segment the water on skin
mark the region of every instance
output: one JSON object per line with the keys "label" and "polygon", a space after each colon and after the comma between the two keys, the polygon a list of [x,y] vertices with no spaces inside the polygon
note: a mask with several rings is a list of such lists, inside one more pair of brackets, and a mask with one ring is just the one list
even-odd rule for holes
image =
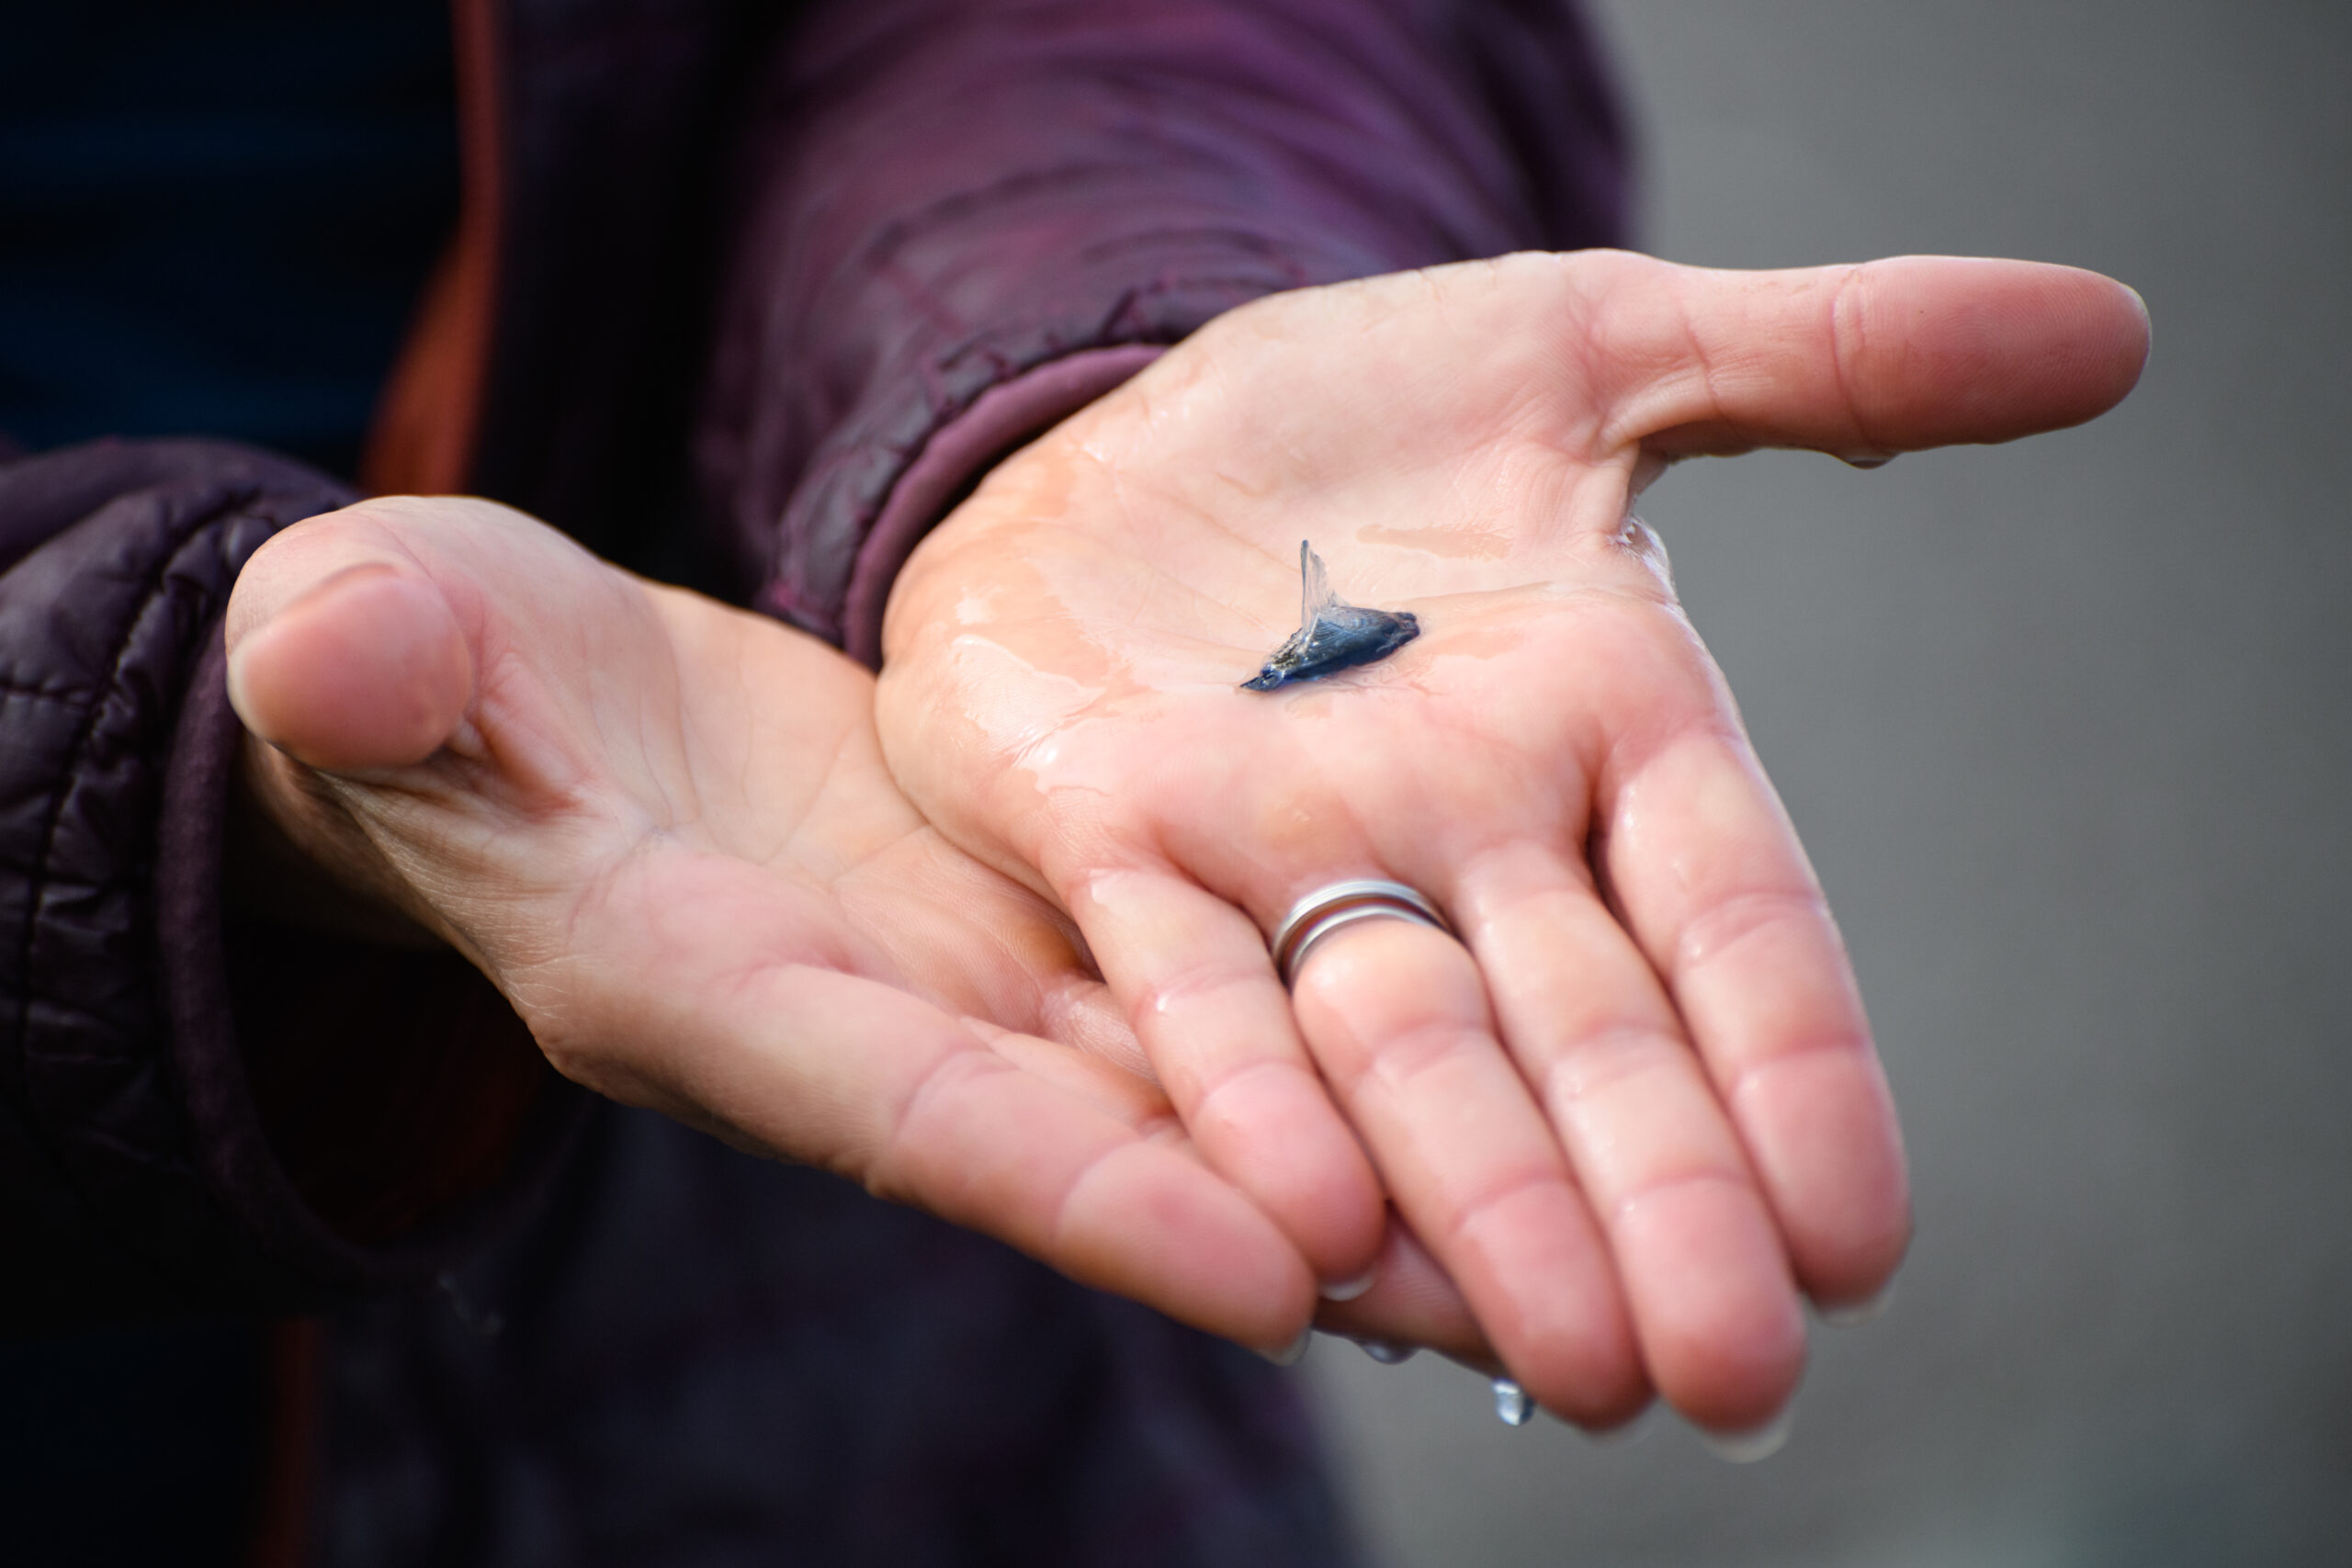
{"label": "water on skin", "polygon": [[989,748],[998,753],[1024,759],[1057,736],[1103,697],[1105,688],[1038,668],[992,637],[965,634],[949,644],[948,656],[957,692],[968,694],[963,707],[967,719],[980,730]]}
{"label": "water on skin", "polygon": [[1511,536],[1501,528],[1482,528],[1456,524],[1411,528],[1373,525],[1358,529],[1356,538],[1363,544],[1409,550],[1446,559],[1499,559],[1510,554]]}
{"label": "water on skin", "polygon": [[1493,1379],[1492,1389],[1497,1416],[1505,1424],[1513,1427],[1524,1427],[1532,1418],[1535,1408],[1533,1401],[1515,1381],[1508,1378]]}

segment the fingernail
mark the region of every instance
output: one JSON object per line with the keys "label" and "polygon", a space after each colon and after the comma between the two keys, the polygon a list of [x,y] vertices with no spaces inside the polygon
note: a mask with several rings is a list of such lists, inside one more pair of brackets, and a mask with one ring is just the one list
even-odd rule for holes
{"label": "fingernail", "polygon": [[398,575],[392,567],[381,561],[361,561],[344,566],[275,606],[265,620],[255,622],[246,615],[224,628],[228,684],[233,704],[242,697],[242,675],[247,660],[241,656],[255,633],[265,631],[301,610],[314,607],[348,582],[365,577]]}
{"label": "fingernail", "polygon": [[1371,1289],[1376,1279],[1376,1269],[1368,1269],[1354,1278],[1324,1284],[1319,1291],[1323,1300],[1336,1303],[1345,1303],[1360,1298]]}
{"label": "fingernail", "polygon": [[1606,1428],[1575,1427],[1586,1439],[1597,1447],[1622,1448],[1633,1446],[1645,1440],[1657,1426],[1657,1406],[1652,1404],[1632,1418],[1614,1427]]}
{"label": "fingernail", "polygon": [[1720,1459],[1730,1463],[1743,1465],[1759,1462],[1779,1451],[1788,1441],[1794,1425],[1794,1400],[1766,1424],[1745,1432],[1724,1433],[1698,1428],[1701,1440]]}
{"label": "fingernail", "polygon": [[1816,1314],[1822,1323],[1832,1327],[1846,1328],[1858,1327],[1870,1323],[1883,1315],[1892,1303],[1895,1295],[1895,1283],[1891,1280],[1875,1294],[1860,1301],[1816,1308]]}
{"label": "fingernail", "polygon": [[1417,1353],[1417,1348],[1382,1339],[1360,1337],[1354,1341],[1368,1357],[1384,1365],[1394,1366],[1405,1362]]}
{"label": "fingernail", "polygon": [[1277,1350],[1270,1350],[1251,1346],[1252,1351],[1275,1366],[1287,1368],[1297,1365],[1306,1355],[1314,1332],[1311,1325],[1301,1330],[1297,1337],[1288,1345]]}
{"label": "fingernail", "polygon": [[1497,1378],[1492,1381],[1492,1391],[1496,1414],[1504,1424],[1514,1427],[1525,1426],[1532,1419],[1536,1407],[1534,1402],[1516,1382],[1508,1378]]}

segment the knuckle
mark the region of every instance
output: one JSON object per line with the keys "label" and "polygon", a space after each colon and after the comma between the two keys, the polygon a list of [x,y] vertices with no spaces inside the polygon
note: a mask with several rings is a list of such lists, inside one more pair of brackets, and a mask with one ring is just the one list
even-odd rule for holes
{"label": "knuckle", "polygon": [[1404,1100],[1417,1094],[1426,1080],[1461,1067],[1481,1066],[1494,1047],[1485,1036],[1452,1021],[1436,1021],[1385,1036],[1368,1047],[1354,1077],[1377,1083],[1391,1097]]}
{"label": "knuckle", "polygon": [[1139,1031],[1148,1021],[1173,1013],[1202,1010],[1239,997],[1245,998],[1251,988],[1271,982],[1271,972],[1261,973],[1224,959],[1207,959],[1162,973],[1137,987],[1131,1009],[1131,1021]]}
{"label": "knuckle", "polygon": [[1748,888],[1714,898],[1685,923],[1676,941],[1675,969],[1683,977],[1722,963],[1744,946],[1770,935],[1787,933],[1803,927],[1802,934],[1821,935],[1834,932],[1826,898],[1817,888],[1809,887]]}
{"label": "knuckle", "polygon": [[1769,1054],[1737,1064],[1725,1076],[1724,1093],[1725,1100],[1735,1104],[1764,1094],[1774,1080],[1797,1068],[1808,1068],[1828,1060],[1844,1059],[1860,1062],[1871,1058],[1873,1047],[1867,1032],[1857,1029],[1816,1032],[1779,1043]]}
{"label": "knuckle", "polygon": [[1470,1244],[1495,1221],[1508,1219],[1507,1212],[1532,1196],[1541,1197],[1548,1189],[1559,1189],[1573,1194],[1574,1188],[1564,1168],[1550,1164],[1510,1167],[1490,1173],[1458,1195],[1446,1214],[1443,1235],[1450,1243]]}
{"label": "knuckle", "polygon": [[1660,1077],[1679,1077],[1690,1071],[1691,1055],[1684,1041],[1648,1024],[1627,1021],[1600,1025],[1566,1045],[1544,1072],[1546,1097],[1566,1112]]}

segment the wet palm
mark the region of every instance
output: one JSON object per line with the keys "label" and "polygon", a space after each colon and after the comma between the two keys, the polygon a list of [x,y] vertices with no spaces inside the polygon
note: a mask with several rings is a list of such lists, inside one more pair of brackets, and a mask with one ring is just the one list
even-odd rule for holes
{"label": "wet palm", "polygon": [[[1801,275],[1706,274],[1619,254],[1515,257],[1277,298],[1231,314],[1007,463],[915,553],[893,592],[878,710],[889,765],[917,805],[956,842],[1057,899],[1076,919],[1202,1153],[1278,1220],[1328,1282],[1363,1273],[1381,1247],[1385,1197],[1452,1275],[1496,1352],[1547,1406],[1594,1423],[1628,1416],[1654,1387],[1711,1426],[1753,1426],[1784,1400],[1803,1363],[1801,1297],[1850,1303],[1882,1289],[1904,1251],[1909,1218],[1900,1141],[1851,974],[1816,884],[1630,499],[1666,459],[1764,445],[1813,445],[1861,461],[1945,441],[2002,439],[2091,417],[2128,390],[2145,350],[2144,320],[2129,292],[2087,274],[2014,264],[1915,261]],[[1421,636],[1376,663],[1265,694],[1239,690],[1296,626],[1301,538],[1325,558],[1341,599],[1419,616]],[[1319,948],[1291,998],[1274,979],[1261,935],[1302,893],[1358,875],[1408,882],[1443,907],[1464,944],[1397,921],[1355,925]]]}

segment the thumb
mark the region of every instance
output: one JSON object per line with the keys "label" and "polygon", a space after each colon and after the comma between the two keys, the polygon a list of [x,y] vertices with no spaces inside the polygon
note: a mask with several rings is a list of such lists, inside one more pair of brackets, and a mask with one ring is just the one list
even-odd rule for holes
{"label": "thumb", "polygon": [[334,773],[392,767],[421,762],[445,743],[463,721],[474,693],[474,663],[459,624],[441,589],[374,527],[338,513],[299,525],[262,547],[242,572],[227,612],[228,683],[232,704],[250,731],[306,764]]}
{"label": "thumb", "polygon": [[2149,320],[2138,295],[2109,278],[2069,267],[1992,259],[1913,256],[1848,266],[1768,273],[1713,272],[1620,256],[1594,264],[1600,288],[1598,337],[1611,350],[1616,384],[1603,389],[1616,411],[1611,435],[1668,457],[1734,453],[1764,446],[1810,447],[1860,460],[1949,444],[1997,442],[2080,423],[2119,403],[2137,381],[2149,350]]}

